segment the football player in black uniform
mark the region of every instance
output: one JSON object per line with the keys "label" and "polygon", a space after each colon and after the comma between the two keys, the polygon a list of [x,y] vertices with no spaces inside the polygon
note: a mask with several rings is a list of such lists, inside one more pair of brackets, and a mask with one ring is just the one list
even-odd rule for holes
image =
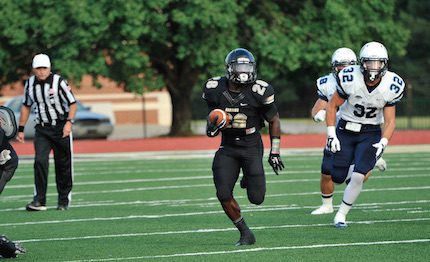
{"label": "football player in black uniform", "polygon": [[263,80],[257,80],[256,63],[254,57],[247,49],[238,48],[231,51],[225,59],[226,77],[215,77],[208,80],[205,85],[202,98],[207,102],[209,112],[214,109],[223,109],[229,116],[230,121],[227,125],[224,121],[217,125],[208,121],[207,128],[207,135],[212,138],[222,132],[222,142],[214,158],[212,167],[217,196],[225,212],[240,232],[240,238],[236,245],[250,245],[255,243],[255,236],[246,224],[237,201],[233,198],[233,190],[241,169],[245,179],[243,183],[246,188],[249,201],[259,206],[264,200],[266,189],[265,175],[262,162],[263,156],[263,145],[260,133],[260,129],[264,126],[264,120],[268,121],[271,140],[271,147],[269,162],[276,174],[284,167],[280,155],[280,123],[278,111],[274,101],[274,88]]}

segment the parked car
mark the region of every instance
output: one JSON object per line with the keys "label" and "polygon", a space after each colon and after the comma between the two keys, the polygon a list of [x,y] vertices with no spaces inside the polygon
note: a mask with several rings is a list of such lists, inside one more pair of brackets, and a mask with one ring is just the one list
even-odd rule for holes
{"label": "parked car", "polygon": [[[77,100],[77,110],[75,118],[75,122],[72,129],[73,137],[79,139],[97,138],[106,139],[113,131],[113,125],[110,120],[108,116],[99,113],[91,112],[89,107],[85,106]],[[14,112],[17,123],[19,120],[21,107],[23,99],[23,96],[17,96],[7,101],[4,105],[9,108]],[[24,133],[26,138],[34,138],[35,133],[36,117],[34,113],[34,108],[32,108],[32,111],[26,124]]]}

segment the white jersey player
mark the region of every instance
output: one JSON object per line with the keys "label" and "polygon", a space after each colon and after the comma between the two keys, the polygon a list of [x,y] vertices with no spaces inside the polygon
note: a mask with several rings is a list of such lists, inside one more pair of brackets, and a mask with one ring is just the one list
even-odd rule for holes
{"label": "white jersey player", "polygon": [[[360,193],[362,188],[365,176],[374,166],[377,160],[381,157],[384,150],[395,129],[395,105],[402,97],[405,84],[401,77],[394,73],[388,71],[388,56],[386,48],[379,42],[369,42],[363,46],[360,52],[360,66],[350,66],[343,69],[339,74],[337,91],[333,96],[327,107],[327,146],[333,153],[331,175],[334,182],[344,180],[347,174],[351,163],[355,164],[350,182],[345,190],[342,203],[334,219],[335,226],[339,228],[347,227],[346,216]],[[336,115],[340,105],[340,118],[335,129]],[[383,131],[380,130],[383,122]]]}
{"label": "white jersey player", "polygon": [[[349,48],[342,47],[338,49],[333,53],[331,61],[332,69],[331,73],[322,77],[318,78],[316,82],[318,98],[313,107],[311,113],[314,121],[319,122],[325,121],[326,111],[326,107],[328,102],[336,91],[337,87],[337,75],[339,71],[346,67],[357,63],[357,59],[355,53]],[[311,212],[312,215],[318,215],[332,213],[333,211],[333,203],[334,184],[326,168],[330,168],[332,154],[330,150],[325,149],[321,169],[321,175],[320,184],[322,204],[321,206]],[[376,167],[383,172],[386,168],[386,163],[382,158],[377,161]],[[348,175],[349,177],[353,169],[353,164]],[[370,175],[370,171],[366,176],[366,180]]]}

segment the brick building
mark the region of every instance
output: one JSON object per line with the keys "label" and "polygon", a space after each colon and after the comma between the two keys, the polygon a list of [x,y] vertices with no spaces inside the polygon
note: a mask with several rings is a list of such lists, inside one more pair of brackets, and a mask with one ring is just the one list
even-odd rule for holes
{"label": "brick building", "polygon": [[[169,93],[165,90],[150,92],[146,93],[142,96],[134,93],[126,92],[114,82],[107,79],[101,79],[102,88],[99,89],[93,86],[91,77],[85,76],[82,81],[80,88],[78,88],[72,84],[71,85],[76,98],[80,100],[83,104],[90,107],[92,111],[107,114],[115,125],[140,125],[145,124],[159,126],[166,128],[170,127],[172,119],[172,107]],[[5,86],[0,90],[0,105],[12,97],[23,94],[23,83],[16,83],[11,85]]]}

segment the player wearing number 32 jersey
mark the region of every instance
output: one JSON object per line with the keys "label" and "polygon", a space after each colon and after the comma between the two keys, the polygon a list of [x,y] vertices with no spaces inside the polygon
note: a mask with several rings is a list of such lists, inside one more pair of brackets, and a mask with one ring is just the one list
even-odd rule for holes
{"label": "player wearing number 32 jersey", "polygon": [[[353,160],[355,164],[350,182],[344,192],[342,203],[334,219],[335,226],[339,228],[346,227],[346,216],[361,192],[365,175],[373,168],[376,162],[382,155],[395,129],[395,105],[402,99],[405,84],[401,77],[393,72],[388,71],[388,56],[386,48],[379,42],[369,42],[363,46],[360,52],[360,66],[348,66],[339,72],[337,92],[333,96],[327,107],[327,148],[334,153],[332,161],[331,175],[333,180],[343,180],[347,174],[349,167]],[[335,129],[337,109],[339,109],[340,118]],[[383,130],[380,129],[383,122]]]}

